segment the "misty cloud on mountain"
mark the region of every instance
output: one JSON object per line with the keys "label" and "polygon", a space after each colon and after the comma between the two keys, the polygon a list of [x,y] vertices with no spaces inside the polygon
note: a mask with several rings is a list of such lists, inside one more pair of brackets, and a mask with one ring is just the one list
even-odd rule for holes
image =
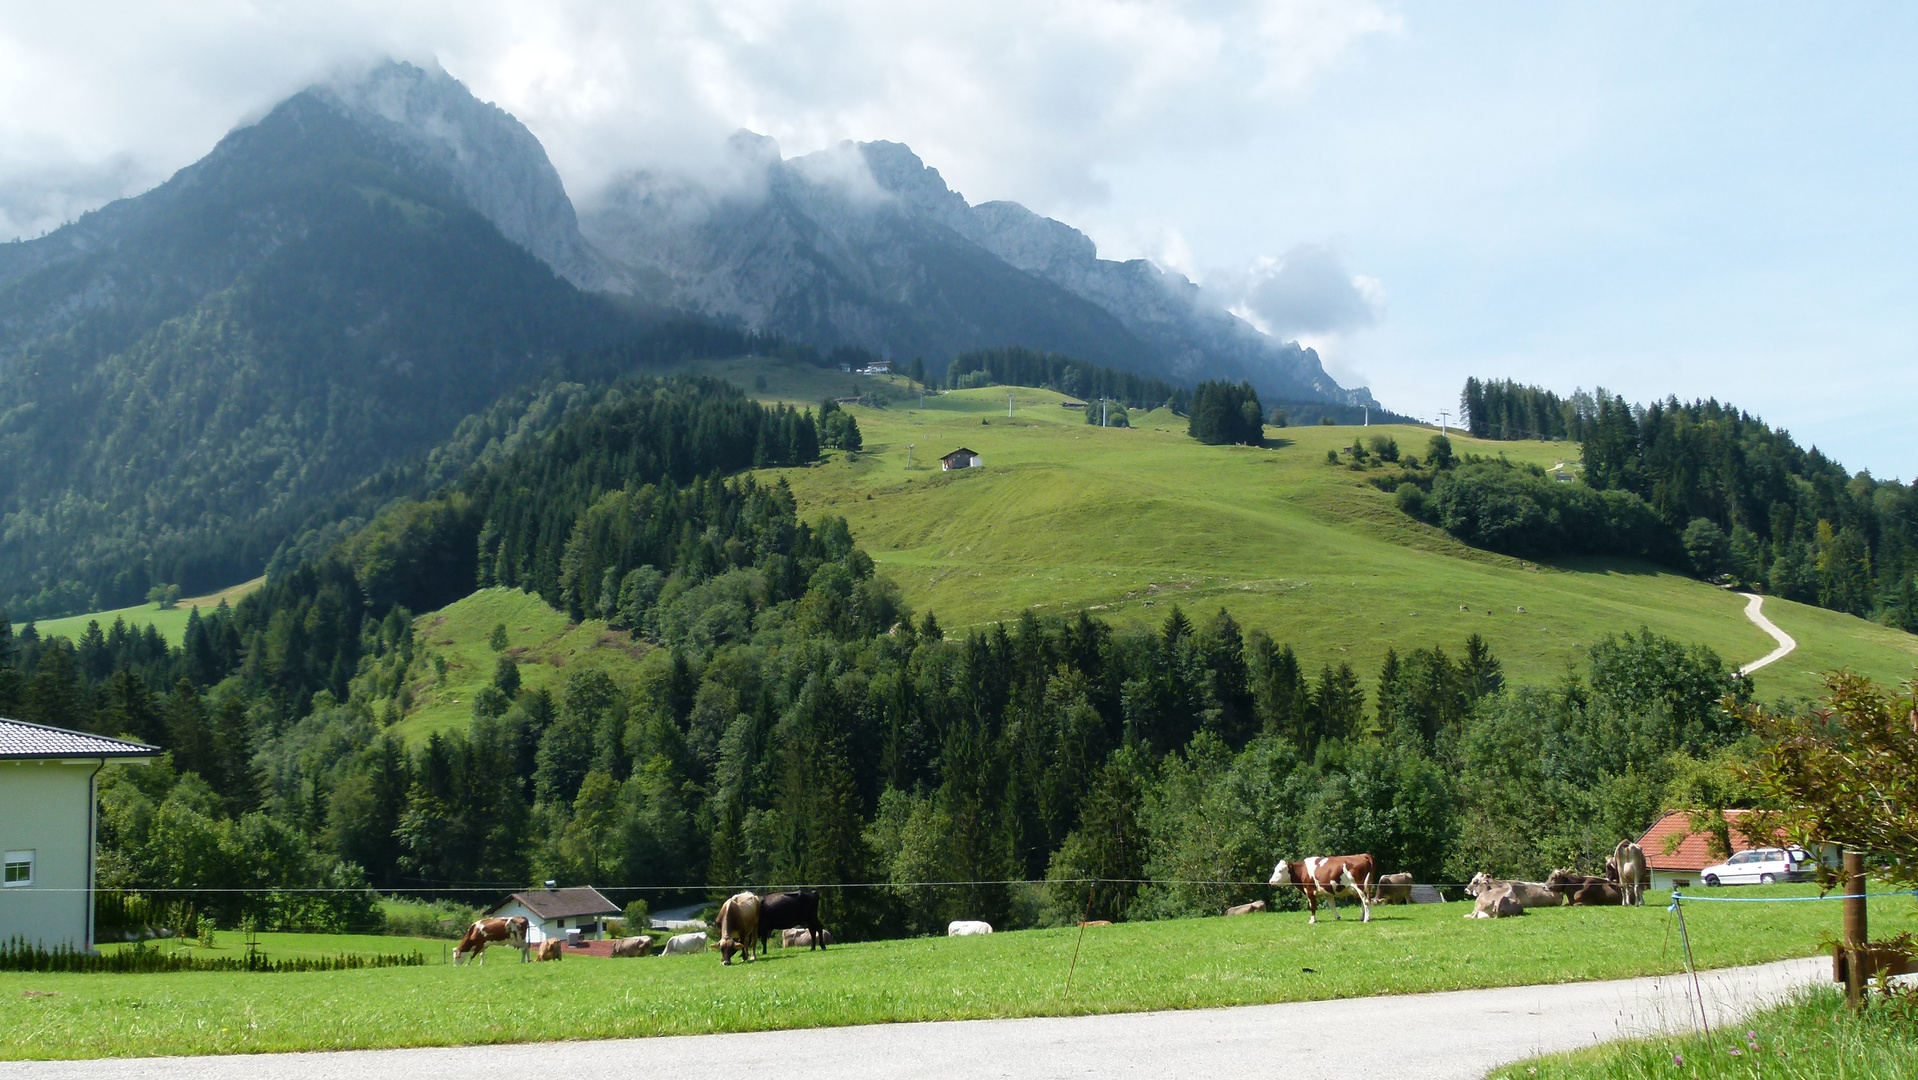
{"label": "misty cloud on mountain", "polygon": [[1353,274],[1339,253],[1331,246],[1310,244],[1295,246],[1279,259],[1263,258],[1244,271],[1211,275],[1205,291],[1229,308],[1250,316],[1260,327],[1276,337],[1289,337],[1344,334],[1374,326],[1383,294],[1376,280]]}

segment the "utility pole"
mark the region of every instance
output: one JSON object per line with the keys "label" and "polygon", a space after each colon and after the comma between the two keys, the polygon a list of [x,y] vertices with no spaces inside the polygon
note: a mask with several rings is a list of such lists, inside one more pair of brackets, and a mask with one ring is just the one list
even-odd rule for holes
{"label": "utility pole", "polygon": [[1013,407],[1014,397],[1013,392],[1009,390],[1008,395],[1008,418],[1013,418]]}
{"label": "utility pole", "polygon": [[1449,413],[1442,409],[1438,414],[1441,418],[1441,423],[1442,435],[1448,434],[1447,423]]}
{"label": "utility pole", "polygon": [[912,464],[912,452],[914,448],[913,444],[908,444],[907,448],[906,467],[909,470]]}
{"label": "utility pole", "polygon": [[1369,427],[1369,406],[1363,406],[1363,416],[1362,427]]}
{"label": "utility pole", "polygon": [[1108,415],[1108,405],[1109,403],[1107,399],[1102,399],[1101,404],[1101,428],[1107,427]]}

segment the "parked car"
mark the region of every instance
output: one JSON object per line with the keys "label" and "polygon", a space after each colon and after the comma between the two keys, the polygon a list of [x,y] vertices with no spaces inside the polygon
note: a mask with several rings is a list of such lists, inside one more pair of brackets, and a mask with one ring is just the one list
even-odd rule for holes
{"label": "parked car", "polygon": [[1700,876],[1703,884],[1709,887],[1738,884],[1765,884],[1809,880],[1813,875],[1812,857],[1800,847],[1785,848],[1756,848],[1736,853],[1724,862],[1704,869]]}

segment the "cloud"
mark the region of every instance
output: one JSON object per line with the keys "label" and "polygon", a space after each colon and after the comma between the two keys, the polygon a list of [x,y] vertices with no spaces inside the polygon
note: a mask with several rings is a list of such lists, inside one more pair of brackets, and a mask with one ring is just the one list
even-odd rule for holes
{"label": "cloud", "polygon": [[1206,293],[1266,332],[1282,339],[1337,337],[1374,326],[1384,303],[1384,288],[1376,278],[1353,274],[1337,251],[1326,245],[1304,244],[1292,248],[1281,258],[1262,257],[1246,270],[1212,275],[1206,283]]}
{"label": "cloud", "polygon": [[[199,157],[229,128],[335,70],[385,56],[439,63],[480,95],[514,113],[540,137],[577,199],[626,170],[718,159],[728,135],[742,126],[775,137],[790,155],[830,148],[843,139],[887,138],[909,143],[975,200],[1010,197],[1049,209],[1096,202],[1107,196],[1102,172],[1117,162],[1248,137],[1267,111],[1295,101],[1366,38],[1397,32],[1398,17],[1374,0],[979,0],[966,4],[899,4],[891,0],[547,0],[336,1],[322,6],[240,0],[103,0],[83,5],[8,3],[0,34],[0,199],[17,231],[47,226],[72,208],[58,199],[25,195],[63,174],[118,177],[116,194],[132,193]],[[79,203],[106,197],[90,182],[75,184]]]}

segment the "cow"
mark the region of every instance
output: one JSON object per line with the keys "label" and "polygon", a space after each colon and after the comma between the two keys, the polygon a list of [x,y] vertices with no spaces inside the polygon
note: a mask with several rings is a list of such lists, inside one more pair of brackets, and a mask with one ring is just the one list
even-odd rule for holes
{"label": "cow", "polygon": [[707,947],[708,939],[706,932],[692,932],[672,936],[659,953],[663,956],[688,955],[704,951]]}
{"label": "cow", "polygon": [[1476,894],[1474,911],[1466,915],[1465,919],[1484,919],[1522,916],[1525,912],[1525,907],[1514,894],[1508,882],[1498,882]]}
{"label": "cow", "polygon": [[1642,906],[1644,893],[1651,885],[1650,868],[1641,846],[1632,840],[1621,840],[1607,861],[1607,878],[1619,886],[1625,906]]}
{"label": "cow", "polygon": [[1297,862],[1279,861],[1268,884],[1275,885],[1295,885],[1304,891],[1311,914],[1308,924],[1316,924],[1316,911],[1319,892],[1325,892],[1336,919],[1340,919],[1337,902],[1339,895],[1356,897],[1363,908],[1362,922],[1369,922],[1371,901],[1367,898],[1375,879],[1375,862],[1370,854],[1360,854],[1348,856],[1309,857]]}
{"label": "cow", "polygon": [[948,930],[948,937],[989,935],[993,933],[993,927],[987,922],[971,920],[956,920],[949,923]]}
{"label": "cow", "polygon": [[526,951],[529,920],[521,915],[509,918],[485,918],[472,923],[462,937],[454,953],[454,965],[469,963],[475,956],[482,965],[487,945],[500,943],[520,950],[523,963],[527,958]]}
{"label": "cow", "polygon": [[1622,889],[1605,878],[1578,874],[1568,869],[1555,869],[1546,881],[1547,886],[1559,892],[1565,903],[1574,906],[1619,906],[1623,899]]}
{"label": "cow", "polygon": [[1225,913],[1228,918],[1234,915],[1252,915],[1265,910],[1265,900],[1255,900],[1248,904],[1237,904],[1225,909]]}
{"label": "cow", "polygon": [[1079,927],[1103,927],[1112,925],[1111,920],[1090,920],[1079,923]]}
{"label": "cow", "polygon": [[614,942],[611,954],[612,958],[641,957],[646,956],[652,947],[653,938],[648,936],[632,936],[618,939]]}
{"label": "cow", "polygon": [[1475,876],[1465,889],[1468,895],[1479,897],[1490,891],[1508,891],[1515,901],[1525,908],[1562,906],[1563,898],[1557,891],[1544,884],[1525,881],[1507,881],[1491,878],[1488,874],[1481,872]]}
{"label": "cow", "polygon": [[718,950],[722,958],[722,965],[729,966],[734,954],[743,954],[745,962],[753,961],[755,947],[760,945],[759,925],[762,902],[760,897],[748,891],[736,894],[725,901],[719,910],[717,931],[719,937]]}
{"label": "cow", "polygon": [[1412,888],[1415,878],[1414,874],[1407,872],[1381,876],[1373,891],[1372,902],[1376,904],[1393,905],[1401,905],[1410,904]]}
{"label": "cow", "polygon": [[535,946],[535,962],[556,961],[563,960],[565,941],[559,938],[555,937],[546,939]]}
{"label": "cow", "polygon": [[[781,930],[781,948],[802,947],[809,947],[811,943],[811,931],[803,928],[789,928]],[[822,930],[824,943],[829,944],[833,939],[829,930]]]}
{"label": "cow", "polygon": [[819,892],[813,889],[802,889],[797,891],[768,894],[761,899],[758,921],[758,934],[763,954],[765,941],[773,932],[802,927],[810,932],[808,948],[825,948],[828,940],[819,916]]}

